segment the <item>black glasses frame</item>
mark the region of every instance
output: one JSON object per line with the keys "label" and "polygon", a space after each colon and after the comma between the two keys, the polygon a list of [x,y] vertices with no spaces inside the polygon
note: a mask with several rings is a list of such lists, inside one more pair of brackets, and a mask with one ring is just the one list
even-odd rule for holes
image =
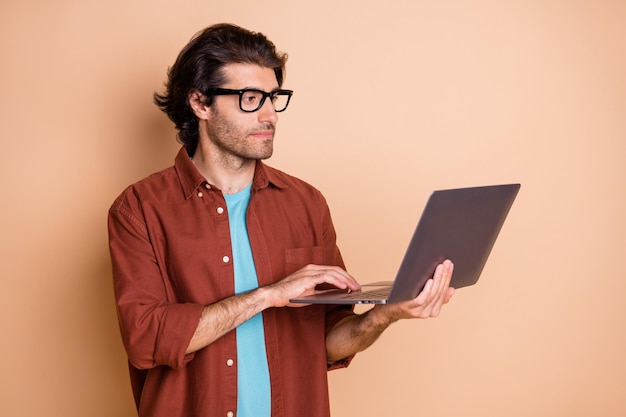
{"label": "black glasses frame", "polygon": [[[249,113],[258,111],[263,105],[269,96],[273,106],[275,97],[279,95],[283,96],[287,96],[287,101],[282,109],[279,110],[274,107],[275,112],[282,112],[287,108],[294,90],[279,89],[271,92],[267,92],[256,89],[243,89],[239,90],[222,88],[217,88],[210,90],[210,95],[216,96],[221,95],[239,95],[239,107],[241,111]],[[244,109],[242,101],[243,99],[243,95],[248,92],[253,92],[261,94],[263,96],[254,110],[248,110]]]}

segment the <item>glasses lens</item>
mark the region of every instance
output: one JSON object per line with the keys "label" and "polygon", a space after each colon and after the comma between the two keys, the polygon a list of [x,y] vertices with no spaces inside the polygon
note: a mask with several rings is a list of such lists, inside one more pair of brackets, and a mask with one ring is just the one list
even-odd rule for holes
{"label": "glasses lens", "polygon": [[261,107],[264,97],[263,93],[259,91],[249,90],[243,92],[240,97],[241,109],[245,111],[251,112],[255,111]]}
{"label": "glasses lens", "polygon": [[275,111],[280,112],[285,110],[286,109],[290,99],[290,95],[286,92],[277,92],[273,97],[273,104]]}
{"label": "glasses lens", "polygon": [[280,112],[286,109],[290,99],[290,91],[286,90],[282,90],[271,93],[266,93],[259,90],[242,90],[240,93],[240,106],[243,111],[248,112],[254,112],[260,109],[264,103],[266,98],[269,97],[276,112]]}

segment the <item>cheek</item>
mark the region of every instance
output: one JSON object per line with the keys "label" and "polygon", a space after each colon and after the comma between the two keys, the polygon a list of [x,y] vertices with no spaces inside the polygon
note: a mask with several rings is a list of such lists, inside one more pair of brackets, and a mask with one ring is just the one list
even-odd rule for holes
{"label": "cheek", "polygon": [[213,119],[208,125],[210,136],[214,139],[221,141],[231,141],[236,138],[240,136],[241,132],[240,131],[239,126],[236,121],[228,120],[222,117]]}
{"label": "cheek", "polygon": [[259,124],[258,116],[258,112],[250,113],[245,113],[237,109],[237,111],[229,110],[217,111],[217,108],[211,115],[208,125],[209,133],[212,138],[221,142],[228,142],[232,143],[244,141],[247,136],[255,131]]}

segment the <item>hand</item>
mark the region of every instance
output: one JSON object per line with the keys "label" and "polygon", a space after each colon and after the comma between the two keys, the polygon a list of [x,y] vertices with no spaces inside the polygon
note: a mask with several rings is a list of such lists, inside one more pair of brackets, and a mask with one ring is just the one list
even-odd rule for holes
{"label": "hand", "polygon": [[450,287],[453,270],[453,264],[450,260],[446,260],[436,268],[433,278],[429,279],[422,290],[415,299],[405,301],[399,303],[380,305],[376,307],[379,312],[385,314],[389,320],[394,321],[407,318],[424,318],[436,317],[440,314],[442,306],[450,301],[454,293],[454,288]]}
{"label": "hand", "polygon": [[337,266],[311,265],[306,266],[278,282],[266,287],[269,292],[271,306],[275,307],[292,306],[304,306],[307,304],[298,304],[296,305],[288,303],[290,299],[317,293],[315,287],[321,284],[328,284],[339,289],[349,289],[353,291],[360,290],[361,287],[357,281],[343,269]]}

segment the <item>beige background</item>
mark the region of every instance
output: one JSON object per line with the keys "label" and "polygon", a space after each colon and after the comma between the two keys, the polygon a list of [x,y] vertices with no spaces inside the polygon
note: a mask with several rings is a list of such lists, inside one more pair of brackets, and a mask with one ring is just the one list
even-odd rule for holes
{"label": "beige background", "polygon": [[286,86],[296,91],[291,108],[281,116],[273,165],[312,182],[327,195],[348,267],[362,282],[392,278],[426,198],[433,189],[520,181],[523,185],[478,286],[461,290],[438,320],[397,323],[348,369],[329,374],[334,416],[626,416],[626,317],[624,260],[626,228],[625,145],[626,127],[626,1],[350,1],[320,0],[304,3],[292,1],[55,1],[1,0],[0,5],[0,157],[1,205],[0,416],[134,416],[134,411],[113,304],[105,220],[108,207],[125,186],[171,163],[178,147],[171,124],[151,103],[151,92],[161,89],[167,68],[194,32],[212,23],[228,20],[265,33],[290,56]]}

